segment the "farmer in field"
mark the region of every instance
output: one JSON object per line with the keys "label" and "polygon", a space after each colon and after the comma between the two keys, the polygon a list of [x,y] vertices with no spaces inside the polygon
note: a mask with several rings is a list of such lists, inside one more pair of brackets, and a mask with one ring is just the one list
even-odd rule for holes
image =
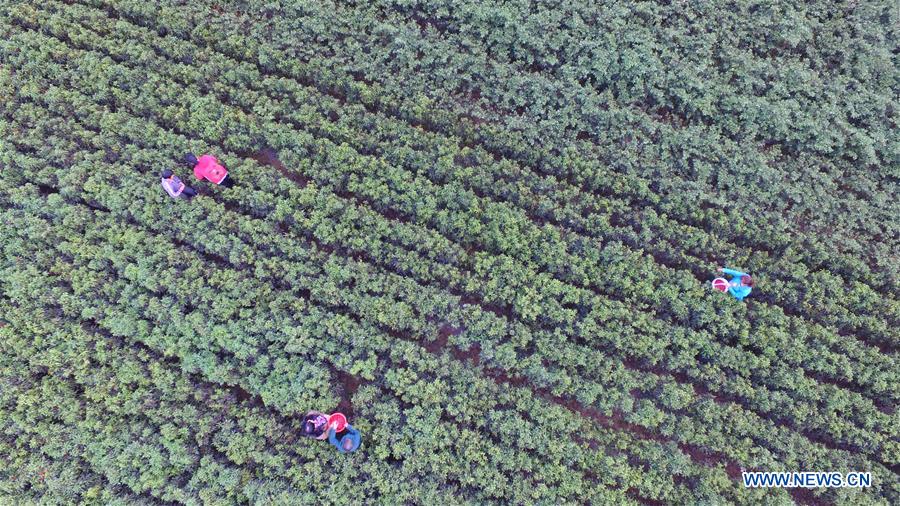
{"label": "farmer in field", "polygon": [[166,192],[173,198],[177,198],[181,197],[190,198],[197,194],[195,190],[185,185],[178,177],[174,175],[173,171],[166,169],[161,173],[161,183]]}
{"label": "farmer in field", "polygon": [[735,298],[739,301],[741,301],[751,293],[754,282],[752,278],[747,274],[736,270],[725,268],[720,268],[719,271],[727,275],[732,276],[728,283],[728,287],[727,291]]}
{"label": "farmer in field", "polygon": [[323,413],[315,411],[311,411],[305,416],[302,428],[302,432],[304,436],[322,440],[327,439],[328,420],[328,416]]}
{"label": "farmer in field", "polygon": [[329,442],[337,448],[340,453],[349,453],[353,452],[359,448],[361,440],[360,432],[351,425],[347,424],[342,431],[337,432],[333,426],[329,427],[328,438]]}
{"label": "farmer in field", "polygon": [[202,156],[198,159],[195,155],[188,153],[185,157],[185,161],[193,167],[195,177],[199,180],[207,180],[215,184],[229,187],[233,185],[232,179],[228,177],[228,171],[218,161],[215,157],[207,154]]}

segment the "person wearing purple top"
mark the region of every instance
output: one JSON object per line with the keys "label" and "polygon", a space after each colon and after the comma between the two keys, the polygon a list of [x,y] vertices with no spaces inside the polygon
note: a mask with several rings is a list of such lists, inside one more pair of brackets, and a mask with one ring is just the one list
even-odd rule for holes
{"label": "person wearing purple top", "polygon": [[305,416],[301,430],[304,436],[322,440],[327,439],[327,431],[326,433],[328,417],[324,414],[316,411],[311,411]]}
{"label": "person wearing purple top", "polygon": [[171,170],[165,169],[161,175],[161,183],[167,194],[173,198],[177,198],[181,197],[190,198],[197,194],[195,190],[186,186]]}

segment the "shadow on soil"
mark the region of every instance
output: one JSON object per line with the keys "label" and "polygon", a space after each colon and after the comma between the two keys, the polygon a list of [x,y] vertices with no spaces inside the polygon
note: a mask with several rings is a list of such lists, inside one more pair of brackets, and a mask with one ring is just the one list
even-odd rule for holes
{"label": "shadow on soil", "polygon": [[278,157],[278,153],[272,148],[267,146],[254,153],[250,153],[246,156],[253,159],[262,165],[267,165],[272,167],[279,171],[283,176],[302,186],[308,185],[309,179],[298,173],[288,170]]}

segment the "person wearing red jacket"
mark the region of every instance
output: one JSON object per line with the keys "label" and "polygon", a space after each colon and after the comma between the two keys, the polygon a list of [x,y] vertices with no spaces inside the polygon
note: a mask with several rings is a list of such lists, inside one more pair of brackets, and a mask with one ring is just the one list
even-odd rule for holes
{"label": "person wearing red jacket", "polygon": [[229,187],[233,185],[233,180],[228,177],[228,171],[218,161],[214,156],[206,154],[199,157],[199,159],[194,155],[190,153],[185,156],[185,161],[189,164],[193,166],[195,177],[199,180],[206,180],[218,185]]}

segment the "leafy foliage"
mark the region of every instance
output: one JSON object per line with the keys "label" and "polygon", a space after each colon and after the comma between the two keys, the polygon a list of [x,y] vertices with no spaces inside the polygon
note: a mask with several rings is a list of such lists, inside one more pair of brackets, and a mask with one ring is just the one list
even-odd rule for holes
{"label": "leafy foliage", "polygon": [[[0,165],[0,249],[0,447],[0,494],[21,502],[118,503],[622,503],[897,502],[900,497],[896,327],[900,320],[896,278],[883,279],[897,259],[897,147],[890,135],[896,69],[891,67],[883,25],[894,14],[873,4],[850,9],[839,22],[820,6],[590,4],[551,7],[521,2],[494,9],[475,2],[375,2],[334,5],[326,2],[48,2],[5,5],[0,44]],[[740,470],[872,471],[872,489],[816,491],[813,495],[741,488]],[[186,150],[217,153],[237,182],[236,188],[204,187],[192,202],[172,201],[158,188],[158,170],[176,165]],[[361,450],[349,456],[297,436],[302,415],[310,409],[344,409],[364,434]],[[702,283],[725,258],[754,272],[760,284],[744,305],[707,289]],[[834,37],[841,26],[873,26],[870,36]]]}

